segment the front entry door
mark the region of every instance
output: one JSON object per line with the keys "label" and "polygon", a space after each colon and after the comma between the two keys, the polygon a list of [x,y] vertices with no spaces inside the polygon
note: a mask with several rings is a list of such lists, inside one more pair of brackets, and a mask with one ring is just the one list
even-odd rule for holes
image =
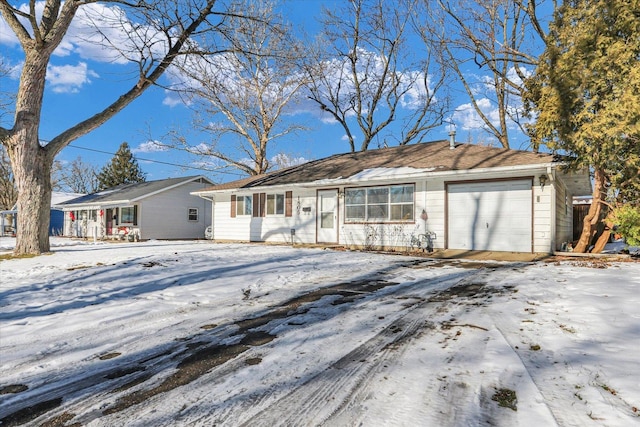
{"label": "front entry door", "polygon": [[318,243],[338,243],[338,191],[334,189],[335,190],[322,190],[318,191],[317,208],[318,215],[317,220],[317,239]]}

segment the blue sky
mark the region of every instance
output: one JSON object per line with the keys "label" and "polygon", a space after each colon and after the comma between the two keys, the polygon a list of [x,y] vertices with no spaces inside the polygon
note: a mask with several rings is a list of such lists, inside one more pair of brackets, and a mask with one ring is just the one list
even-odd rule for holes
{"label": "blue sky", "polygon": [[[57,160],[68,162],[80,156],[84,161],[100,167],[107,163],[122,142],[127,141],[132,148],[149,180],[188,175],[203,174],[220,183],[242,177],[239,171],[222,175],[175,165],[193,166],[199,163],[193,156],[175,150],[159,151],[150,148],[149,140],[162,140],[169,131],[176,128],[187,135],[193,146],[206,138],[187,131],[191,128],[192,112],[184,105],[166,103],[167,95],[162,88],[152,87],[125,109],[101,127],[74,141],[58,155]],[[68,39],[51,59],[45,93],[40,138],[46,141],[80,121],[101,110],[129,87],[137,77],[131,68],[112,57],[108,51],[99,51],[93,46],[85,46],[80,39]],[[302,113],[295,115],[294,119],[311,129],[279,141],[270,154],[281,152],[307,159],[315,159],[350,150],[347,142],[343,140],[344,132],[340,125],[320,120],[318,115]],[[339,0],[293,0],[284,4],[288,19],[295,25],[303,25],[307,32],[312,33],[318,28],[316,21],[320,15],[322,6],[334,9]],[[4,22],[0,22],[0,54],[5,64],[16,67],[12,76],[1,78],[2,92],[17,89],[19,68],[22,58],[21,49]],[[491,143],[491,139],[482,130],[473,129],[474,115],[466,112],[463,106],[469,101],[460,89],[453,105],[459,109],[455,116],[458,140]],[[444,125],[427,135],[428,140],[447,139],[449,128]],[[526,137],[512,135],[512,148],[526,148]],[[10,126],[11,117],[3,116],[2,126]],[[478,73],[477,69],[469,69],[469,74]]]}

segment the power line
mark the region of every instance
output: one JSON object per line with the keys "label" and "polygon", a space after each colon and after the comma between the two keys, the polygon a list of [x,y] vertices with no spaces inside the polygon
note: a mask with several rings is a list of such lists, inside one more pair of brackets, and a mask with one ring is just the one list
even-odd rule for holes
{"label": "power line", "polygon": [[[157,163],[167,165],[190,169],[200,170],[210,172],[221,172],[218,171],[200,167],[186,165],[182,165],[173,163],[156,160],[148,159],[141,158],[136,156],[136,159],[140,161],[144,161],[153,163]],[[68,147],[89,151],[105,154],[111,155],[115,155],[116,153],[95,149],[84,147],[76,146],[72,144],[68,144]]]}

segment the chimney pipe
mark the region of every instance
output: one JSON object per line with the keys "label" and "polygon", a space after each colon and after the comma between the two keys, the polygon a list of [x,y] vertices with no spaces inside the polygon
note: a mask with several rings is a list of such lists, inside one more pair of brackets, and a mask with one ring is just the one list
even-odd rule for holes
{"label": "chimney pipe", "polygon": [[455,150],[455,143],[456,145],[455,138],[456,132],[455,130],[451,130],[449,133],[449,138],[450,136],[449,143],[449,148],[453,150],[454,148]]}

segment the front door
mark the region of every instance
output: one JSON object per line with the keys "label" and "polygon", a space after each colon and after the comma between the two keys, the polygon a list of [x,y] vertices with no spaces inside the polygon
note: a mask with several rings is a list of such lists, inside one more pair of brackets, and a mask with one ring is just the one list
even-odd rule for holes
{"label": "front door", "polygon": [[317,208],[318,215],[317,220],[317,239],[318,243],[338,243],[338,191],[335,189],[331,190],[322,190],[318,191]]}

